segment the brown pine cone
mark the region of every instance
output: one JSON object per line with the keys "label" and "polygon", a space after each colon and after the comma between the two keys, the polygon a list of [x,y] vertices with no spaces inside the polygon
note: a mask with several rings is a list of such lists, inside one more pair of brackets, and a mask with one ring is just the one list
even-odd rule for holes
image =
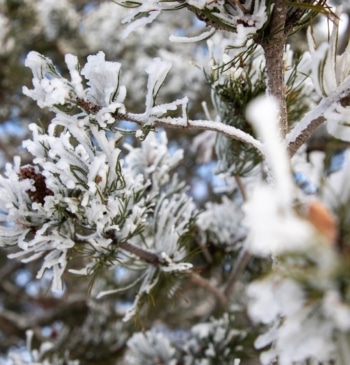
{"label": "brown pine cone", "polygon": [[35,202],[43,204],[46,196],[54,195],[52,191],[46,187],[45,178],[40,172],[36,172],[34,166],[27,165],[20,168],[20,176],[22,180],[27,179],[32,179],[34,182],[35,191],[27,190],[26,192],[29,196],[33,202]]}

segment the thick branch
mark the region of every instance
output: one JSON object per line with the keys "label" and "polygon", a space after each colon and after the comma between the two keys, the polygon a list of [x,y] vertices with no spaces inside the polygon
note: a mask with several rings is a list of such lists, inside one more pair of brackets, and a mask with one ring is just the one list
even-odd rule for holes
{"label": "thick branch", "polygon": [[284,79],[284,49],[286,41],[285,26],[288,7],[286,4],[285,0],[276,0],[274,8],[267,33],[261,43],[265,54],[268,89],[268,93],[277,98],[280,108],[280,123],[282,135],[285,136],[288,130],[288,124],[286,100],[286,89]]}

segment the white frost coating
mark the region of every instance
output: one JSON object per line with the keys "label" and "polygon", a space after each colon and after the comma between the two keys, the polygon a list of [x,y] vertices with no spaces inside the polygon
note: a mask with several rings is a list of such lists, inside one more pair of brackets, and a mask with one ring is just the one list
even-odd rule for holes
{"label": "white frost coating", "polygon": [[182,113],[182,117],[176,119],[181,119],[181,125],[187,126],[187,109],[188,99],[189,98],[185,97],[181,99],[178,99],[170,103],[168,103],[157,105],[151,108],[151,112],[152,116],[158,118],[156,119],[161,118],[161,120],[172,120],[177,118],[166,117],[160,118],[169,111],[173,111],[177,110],[180,105],[181,107]]}
{"label": "white frost coating", "polygon": [[249,134],[244,132],[241,130],[232,126],[227,125],[216,121],[202,120],[189,120],[188,125],[195,128],[220,132],[224,134],[228,137],[233,139],[237,139],[247,143],[251,145],[264,154],[264,147],[261,142],[256,139]]}
{"label": "white frost coating", "polygon": [[190,5],[194,6],[199,9],[204,9],[206,6],[208,2],[208,0],[187,0],[186,3]]}
{"label": "white frost coating", "polygon": [[153,266],[149,266],[145,274],[145,276],[140,288],[139,289],[135,299],[132,305],[127,311],[123,319],[124,322],[127,322],[132,319],[137,312],[138,306],[139,306],[139,302],[143,295],[148,294],[150,294],[151,291],[155,286],[158,283],[159,277],[156,273],[157,269]]}
{"label": "white frost coating", "polygon": [[23,93],[36,101],[41,108],[47,107],[51,108],[58,104],[64,104],[66,99],[69,97],[70,88],[67,81],[60,75],[52,63],[49,59],[34,51],[31,51],[28,55],[24,65],[32,69],[33,77],[32,82],[35,89],[29,90],[25,85],[22,89]]}
{"label": "white frost coating", "polygon": [[336,328],[344,332],[349,331],[350,327],[350,310],[349,306],[345,304],[339,292],[335,290],[329,290],[326,294],[323,300],[323,309],[325,313],[334,323]]}
{"label": "white frost coating", "polygon": [[346,107],[342,107],[340,104],[336,104],[336,105],[325,112],[324,116],[327,120],[326,124],[327,130],[330,134],[339,139],[350,143],[350,106]]}
{"label": "white frost coating", "polygon": [[[248,310],[250,318],[254,321],[266,324],[271,324],[280,316],[287,316],[292,315],[302,308],[304,295],[301,287],[291,280],[278,278],[274,277],[269,280],[256,281],[249,285],[247,292],[250,302]],[[266,344],[262,344],[263,348]]]}
{"label": "white frost coating", "polygon": [[293,190],[293,186],[290,171],[287,152],[282,142],[279,130],[279,110],[277,102],[273,98],[264,96],[256,99],[248,105],[246,116],[261,138],[264,144],[266,161],[269,165],[275,185],[276,192],[281,203],[287,206],[291,203]]}
{"label": "white frost coating", "polygon": [[170,41],[176,43],[190,43],[202,41],[207,39],[213,35],[216,31],[216,29],[214,28],[212,28],[207,31],[204,32],[197,36],[191,37],[183,37],[172,35],[169,38]]}
{"label": "white frost coating", "polygon": [[278,356],[278,364],[287,365],[293,364],[299,361],[304,361],[311,358],[317,360],[317,363],[328,360],[332,355],[335,348],[332,340],[334,324],[323,316],[321,305],[310,303],[306,303],[307,298],[304,298],[304,293],[299,284],[287,278],[277,276],[269,276],[263,280],[254,282],[249,285],[247,292],[250,299],[248,306],[248,311],[253,321],[269,324],[271,328],[264,334],[259,336],[254,344],[256,348],[261,349],[271,345],[270,349],[262,353],[260,360],[263,365],[270,365]]}
{"label": "white frost coating", "polygon": [[[266,1],[259,0],[255,0],[253,6],[252,1],[244,2],[244,6],[248,9],[253,9],[253,13],[246,14],[238,7],[233,6],[227,2],[223,7],[222,11],[215,13],[216,17],[221,19],[223,22],[236,28],[236,31],[234,37],[232,37],[232,45],[239,47],[247,43],[247,42],[252,36],[256,35],[257,31],[263,27],[267,20]],[[217,5],[213,2],[212,2],[212,8]]]}
{"label": "white frost coating", "polygon": [[172,261],[181,262],[184,258],[187,252],[183,249],[180,249],[178,243],[178,238],[186,232],[188,224],[195,211],[195,206],[191,199],[185,194],[177,196],[170,200],[161,197],[155,208],[155,226],[154,247],[157,252],[163,251],[164,258],[171,257],[169,264],[169,268],[174,265]]}
{"label": "white frost coating", "polygon": [[[154,21],[160,14],[160,10],[154,10],[150,12],[148,17],[142,17],[136,20],[132,20],[134,21],[128,25],[126,29],[122,32],[122,38],[126,38],[130,33],[134,31],[138,28],[146,25]],[[133,18],[134,15],[142,11],[142,9],[138,8],[138,10],[131,16],[123,20],[123,23],[126,23],[130,21],[130,18]],[[149,9],[145,9],[146,11]]]}
{"label": "white frost coating", "polygon": [[129,152],[125,159],[125,169],[130,175],[131,179],[136,180],[138,176],[143,176],[147,179],[151,180],[151,192],[155,194],[159,192],[160,187],[164,184],[169,182],[170,178],[170,171],[179,164],[183,157],[183,150],[177,150],[174,154],[170,154],[167,147],[168,140],[165,132],[161,132],[156,135],[152,133],[147,138],[142,144],[140,148],[134,148],[133,146],[126,144],[124,146]]}
{"label": "white frost coating", "polygon": [[318,118],[323,116],[329,108],[338,103],[341,99],[343,97],[349,94],[350,86],[350,78],[347,78],[342,84],[338,86],[336,90],[334,90],[332,94],[327,97],[324,97],[316,107],[305,115],[299,123],[290,131],[286,137],[286,145],[295,142],[298,137],[308,128],[311,123]]}
{"label": "white frost coating", "polygon": [[[59,291],[63,289],[62,275],[66,269],[69,253],[76,240],[84,241],[95,254],[85,268],[75,268],[74,273],[89,274],[95,270],[99,255],[106,254],[113,240],[105,232],[113,231],[120,242],[127,241],[142,249],[147,249],[159,258],[159,268],[148,264],[135,254],[123,252],[129,263],[133,261],[144,271],[140,292],[125,318],[129,319],[135,314],[142,294],[148,294],[158,281],[160,271],[175,272],[191,270],[192,265],[182,261],[186,254],[185,248],[179,247],[179,238],[187,232],[190,221],[195,213],[193,201],[185,194],[186,186],[171,170],[178,164],[184,153],[180,150],[174,153],[169,152],[165,133],[151,134],[140,148],[133,148],[128,155],[126,166],[122,166],[118,144],[122,136],[117,132],[104,130],[108,124],[115,121],[112,115],[116,108],[122,112],[126,89],[119,86],[120,63],[106,62],[104,52],[90,57],[80,73],[76,56],[66,55],[66,61],[71,77],[70,82],[59,74],[50,60],[33,51],[28,57],[26,64],[32,68],[34,77],[33,82],[36,89],[27,92],[41,104],[49,106],[57,114],[46,131],[36,125],[29,126],[33,133],[32,140],[25,141],[24,146],[34,155],[35,172],[44,178],[47,191],[43,191],[43,198],[35,199],[27,192],[36,189],[35,179],[20,179],[20,163],[17,158],[14,167],[7,166],[6,177],[0,176],[0,208],[4,213],[0,215],[0,244],[16,245],[19,250],[10,257],[19,257],[24,262],[41,259],[42,265],[37,277],[41,277],[47,269],[52,272],[52,289]],[[167,121],[172,118],[162,116],[169,111],[178,110],[182,112],[181,123],[187,127],[187,97],[172,102],[154,106],[154,100],[171,66],[170,62],[165,62],[157,58],[147,67],[149,92],[147,100],[148,106],[147,112],[154,118],[162,117]],[[53,102],[47,103],[47,98],[54,99],[55,91],[43,88],[47,82],[49,86],[55,83],[61,83],[60,91],[69,91],[61,100],[69,106],[79,106],[66,112],[65,108],[56,108]],[[77,220],[87,228],[87,235],[75,232]],[[62,221],[62,213],[77,218],[74,222],[69,219]],[[84,90],[81,74],[88,80],[88,88]],[[145,114],[136,115],[135,120],[147,119]],[[36,228],[34,235],[32,231],[33,224]],[[119,265],[116,256],[114,264]],[[144,234],[140,240],[140,231]],[[76,99],[86,95],[82,100]]]}
{"label": "white frost coating", "polygon": [[249,228],[248,248],[255,254],[263,256],[276,255],[293,251],[304,250],[308,247],[308,243],[314,234],[314,228],[306,221],[297,216],[291,206],[281,205],[279,194],[271,187],[267,186],[261,186],[253,190],[248,201],[243,207],[246,216],[243,221],[245,225]]}
{"label": "white frost coating", "polygon": [[[23,260],[28,261],[32,259],[37,259],[39,253],[41,255],[46,252],[46,256],[44,257],[44,261],[41,268],[37,274],[37,278],[41,278],[46,269],[53,269],[53,275],[52,290],[54,291],[61,292],[63,288],[62,277],[67,265],[67,251],[74,246],[74,242],[67,237],[64,241],[61,236],[57,233],[45,235],[45,232],[50,229],[49,224],[44,224],[42,228],[39,230],[37,235],[28,243],[22,242],[28,246],[24,251],[9,255],[9,258],[27,257]],[[21,241],[17,244],[20,245]]]}
{"label": "white frost coating", "polygon": [[84,89],[82,83],[82,79],[80,75],[79,70],[78,58],[75,56],[71,54],[66,54],[65,57],[65,61],[69,70],[70,73],[72,86],[73,86],[77,96],[83,99],[85,95]]}
{"label": "white frost coating", "polygon": [[[323,77],[324,75],[323,68],[326,61],[329,57],[328,50],[329,52],[329,44],[325,42],[320,45],[316,50],[311,33],[310,29],[308,29],[307,36],[312,62],[312,73],[311,75],[314,83],[315,89],[320,96],[326,96],[328,91],[324,88],[330,88],[329,92],[335,85],[335,81],[334,66],[329,71],[333,76],[333,80],[330,79],[331,85],[324,85],[324,81]],[[330,61],[328,61],[329,66]]]}
{"label": "white frost coating", "polygon": [[[310,29],[308,29],[307,37],[312,59],[312,76],[316,89],[320,96],[328,96],[334,93],[339,86],[343,83],[346,82],[350,75],[350,42],[344,51],[341,55],[337,55],[338,45],[338,17],[336,17],[331,36],[330,41],[323,43],[316,49]],[[338,9],[337,14],[340,18],[340,10]]]}
{"label": "white frost coating", "polygon": [[90,87],[88,90],[88,96],[91,102],[95,103],[102,106],[108,106],[115,98],[115,94],[118,89],[119,83],[119,75],[121,64],[116,62],[111,62],[105,61],[105,55],[102,51],[97,54],[88,56],[88,61],[80,73],[85,76]]}
{"label": "white frost coating", "polygon": [[273,180],[271,185],[261,185],[256,187],[243,207],[245,214],[244,223],[250,229],[249,233],[248,248],[254,253],[262,256],[284,252],[303,249],[314,233],[313,229],[309,223],[297,216],[293,208],[294,188],[289,167],[287,154],[278,131],[278,110],[276,102],[269,97],[259,97],[248,106],[247,117],[252,123],[263,140],[266,158],[270,168]]}
{"label": "white frost coating", "polygon": [[150,116],[153,105],[158,92],[166,77],[171,68],[171,63],[169,62],[163,61],[159,58],[155,58],[152,62],[146,69],[147,74],[149,75],[148,80],[147,86],[146,107],[146,118]]}
{"label": "white frost coating", "polygon": [[137,365],[141,364],[148,365],[159,363],[174,365],[178,362],[175,358],[176,351],[166,336],[161,333],[158,333],[154,331],[148,331],[144,333],[136,333],[128,340],[127,345],[129,349],[126,358],[129,365]]}
{"label": "white frost coating", "polygon": [[224,195],[220,204],[209,202],[206,203],[204,211],[200,213],[197,220],[197,224],[201,231],[203,238],[203,245],[207,240],[207,234],[210,238],[210,242],[216,245],[224,247],[227,250],[233,249],[239,240],[244,236],[245,230],[241,225],[242,212],[239,208],[237,202],[233,201]]}

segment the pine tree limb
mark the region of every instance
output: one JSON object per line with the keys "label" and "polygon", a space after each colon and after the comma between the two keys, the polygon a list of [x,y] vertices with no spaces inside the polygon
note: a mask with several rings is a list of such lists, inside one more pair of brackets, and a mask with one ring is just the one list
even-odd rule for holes
{"label": "pine tree limb", "polygon": [[326,110],[339,102],[341,106],[345,107],[350,105],[350,80],[349,78],[337,88],[331,95],[322,99],[318,105],[304,116],[300,122],[296,124],[294,128],[290,131],[286,137],[286,143],[290,156],[293,156],[302,145],[307,142],[310,137],[315,130],[326,121],[324,114]]}
{"label": "pine tree limb", "polygon": [[268,93],[277,99],[280,109],[280,123],[282,135],[285,136],[288,130],[287,105],[286,100],[286,88],[284,78],[284,51],[287,35],[285,32],[285,26],[288,8],[286,4],[285,0],[276,0],[268,28],[264,37],[260,42],[265,54],[268,89]]}

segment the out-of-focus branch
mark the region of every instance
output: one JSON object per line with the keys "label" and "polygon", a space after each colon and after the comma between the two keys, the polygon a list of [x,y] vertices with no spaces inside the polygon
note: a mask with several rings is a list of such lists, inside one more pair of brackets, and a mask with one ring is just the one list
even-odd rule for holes
{"label": "out-of-focus branch", "polygon": [[248,264],[251,257],[251,253],[250,252],[243,249],[238,257],[234,267],[233,268],[227,281],[226,287],[224,291],[225,296],[229,299],[232,294],[234,290],[234,288],[242,273]]}
{"label": "out-of-focus branch", "polygon": [[56,299],[57,302],[55,306],[41,314],[28,314],[28,315],[16,313],[6,309],[2,309],[0,312],[0,327],[2,331],[8,335],[12,335],[23,336],[23,332],[28,329],[31,329],[47,325],[49,325],[58,320],[70,322],[71,321],[83,320],[88,312],[88,308],[86,298],[86,296],[73,296],[69,299],[64,301],[65,300]]}
{"label": "out-of-focus branch", "polygon": [[210,292],[215,296],[218,301],[219,305],[224,310],[228,303],[227,299],[223,292],[218,288],[210,283],[209,281],[197,274],[192,273],[189,277],[190,281],[194,284],[197,285]]}

